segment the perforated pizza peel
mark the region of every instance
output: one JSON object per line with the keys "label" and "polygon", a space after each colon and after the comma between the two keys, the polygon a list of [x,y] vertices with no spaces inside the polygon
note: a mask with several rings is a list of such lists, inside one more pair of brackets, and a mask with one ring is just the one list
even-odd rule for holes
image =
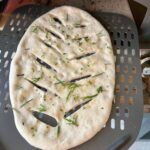
{"label": "perforated pizza peel", "polygon": [[[129,134],[130,138],[127,143],[123,145],[120,149],[125,150],[134,142],[136,138],[140,128],[143,114],[143,97],[142,92],[141,69],[139,54],[138,33],[135,24],[131,20],[124,16],[118,14],[97,12],[90,12],[93,16],[97,18],[104,26],[110,34],[116,59],[116,76],[115,97],[110,117],[107,123],[105,128],[99,132],[96,136],[89,141],[77,147],[73,148],[73,150],[103,150],[107,149],[118,139]],[[8,79],[11,59],[13,58],[19,42],[28,26],[38,17],[43,14],[52,9],[52,8],[43,6],[35,5],[28,5],[18,9],[13,13],[11,15],[4,29],[0,34],[0,150],[37,150],[28,144],[21,136],[17,130],[15,126],[11,107],[10,103],[9,90],[9,83]]]}

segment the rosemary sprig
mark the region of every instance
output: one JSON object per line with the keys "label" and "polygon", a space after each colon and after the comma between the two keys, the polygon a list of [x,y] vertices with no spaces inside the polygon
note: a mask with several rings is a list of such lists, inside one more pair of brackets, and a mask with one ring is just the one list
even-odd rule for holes
{"label": "rosemary sprig", "polygon": [[41,78],[42,77],[37,77],[39,78],[32,78],[32,80],[34,83],[38,82]]}
{"label": "rosemary sprig", "polygon": [[71,95],[75,90],[75,89],[79,87],[80,85],[75,83],[69,82],[71,83],[67,83],[69,84],[67,85],[69,90],[70,90],[67,96],[66,100],[68,101]]}
{"label": "rosemary sprig", "polygon": [[87,101],[92,99],[97,96],[104,91],[102,86],[98,87],[96,90],[96,94],[88,96],[82,97],[84,98],[82,99]]}
{"label": "rosemary sprig", "polygon": [[101,37],[106,35],[104,33],[103,34],[101,30],[98,34],[97,32],[97,36]]}
{"label": "rosemary sprig", "polygon": [[38,107],[39,111],[40,112],[45,112],[47,109],[45,105],[41,104],[40,105],[39,109]]}
{"label": "rosemary sprig", "polygon": [[64,86],[65,86],[65,81],[63,81],[59,79],[56,77],[54,78],[59,82],[54,83],[56,84],[60,84]]}
{"label": "rosemary sprig", "polygon": [[67,12],[66,17],[66,21],[70,20],[69,19],[69,16]]}
{"label": "rosemary sprig", "polygon": [[19,85],[16,85],[17,90],[23,89],[23,87]]}
{"label": "rosemary sprig", "polygon": [[92,99],[98,95],[96,94],[92,95],[83,97],[83,100],[87,100],[87,101],[91,99]]}
{"label": "rosemary sprig", "polygon": [[32,26],[31,28],[31,32],[36,33],[38,32],[39,28],[38,26]]}
{"label": "rosemary sprig", "polygon": [[96,77],[101,75],[105,72],[100,72],[102,73],[98,73],[93,76],[94,77]]}
{"label": "rosemary sprig", "polygon": [[66,123],[73,125],[78,126],[78,121],[77,120],[78,116],[74,116],[73,118],[68,118],[70,119],[66,118],[64,119],[68,122]]}
{"label": "rosemary sprig", "polygon": [[61,132],[61,128],[59,124],[57,127],[57,139],[59,137]]}
{"label": "rosemary sprig", "polygon": [[42,70],[41,76],[40,74],[40,77],[34,77],[33,76],[32,81],[35,83],[42,79],[44,74]]}
{"label": "rosemary sprig", "polygon": [[33,100],[33,98],[31,99],[26,101],[22,104],[21,104],[20,108],[24,107],[26,105]]}
{"label": "rosemary sprig", "polygon": [[72,95],[76,88],[78,88],[80,85],[76,83],[72,82],[64,81],[61,80],[56,77],[55,77],[58,82],[54,83],[57,84],[61,84],[63,86],[68,88],[69,90],[68,95],[67,93],[66,101],[68,101],[71,95]]}

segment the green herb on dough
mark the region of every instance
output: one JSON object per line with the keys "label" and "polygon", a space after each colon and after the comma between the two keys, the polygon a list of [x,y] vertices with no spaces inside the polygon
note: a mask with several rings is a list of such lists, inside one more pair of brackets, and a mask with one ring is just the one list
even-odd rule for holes
{"label": "green herb on dough", "polygon": [[90,100],[94,98],[104,91],[102,86],[100,86],[100,87],[96,89],[96,94],[88,96],[83,97],[83,100],[87,100],[86,101]]}
{"label": "green herb on dough", "polygon": [[66,21],[70,20],[69,19],[69,16],[67,12],[66,17]]}
{"label": "green herb on dough", "polygon": [[59,82],[54,83],[56,84],[60,84],[64,86],[65,86],[65,81],[63,81],[59,79],[55,76],[55,79]]}
{"label": "green herb on dough", "polygon": [[16,85],[16,87],[18,90],[23,89],[23,87],[18,85]]}
{"label": "green herb on dough", "polygon": [[103,34],[102,31],[98,33],[97,32],[97,36],[101,36],[99,37],[105,36],[104,32]]}
{"label": "green herb on dough", "polygon": [[33,98],[31,99],[26,101],[22,104],[21,104],[20,108],[24,107],[26,105],[33,100]]}
{"label": "green herb on dough", "polygon": [[74,100],[77,101],[79,100],[79,96],[78,95],[74,95]]}
{"label": "green herb on dough", "polygon": [[96,74],[92,77],[96,77],[102,75],[104,72]]}
{"label": "green herb on dough", "polygon": [[47,97],[45,93],[43,96],[43,100],[46,101],[46,97]]}
{"label": "green herb on dough", "polygon": [[59,137],[61,132],[61,128],[59,124],[57,127],[57,137]]}
{"label": "green herb on dough", "polygon": [[40,76],[41,77],[36,77],[38,78],[34,77],[33,76],[32,81],[35,83],[42,79],[43,77],[43,71]]}
{"label": "green herb on dough", "polygon": [[51,39],[50,36],[51,36],[49,32],[46,32],[46,37],[49,41]]}
{"label": "green herb on dough", "polygon": [[71,95],[75,90],[75,89],[79,87],[80,85],[75,83],[69,82],[71,83],[67,83],[69,84],[67,85],[69,90],[70,90],[67,96],[66,100],[68,101]]}
{"label": "green herb on dough", "polygon": [[36,33],[38,32],[39,28],[38,26],[32,26],[31,28],[31,32]]}
{"label": "green herb on dough", "polygon": [[112,48],[108,46],[106,47],[111,50],[112,50]]}
{"label": "green herb on dough", "polygon": [[68,122],[66,123],[73,125],[78,126],[78,121],[77,120],[78,116],[74,116],[73,118],[68,118],[70,119],[66,118],[64,119]]}
{"label": "green herb on dough", "polygon": [[40,103],[40,107],[38,108],[40,112],[45,112],[47,109],[45,105],[41,104]]}
{"label": "green herb on dough", "polygon": [[43,52],[41,56],[43,58],[45,58],[46,53]]}
{"label": "green herb on dough", "polygon": [[72,82],[64,81],[61,80],[56,77],[55,77],[58,82],[54,83],[57,84],[61,84],[63,86],[68,88],[69,90],[68,95],[67,93],[66,101],[68,101],[71,95],[72,95],[76,88],[78,88],[80,85],[76,83]]}
{"label": "green herb on dough", "polygon": [[37,82],[42,78],[40,77],[36,78],[32,78],[32,79],[33,82]]}

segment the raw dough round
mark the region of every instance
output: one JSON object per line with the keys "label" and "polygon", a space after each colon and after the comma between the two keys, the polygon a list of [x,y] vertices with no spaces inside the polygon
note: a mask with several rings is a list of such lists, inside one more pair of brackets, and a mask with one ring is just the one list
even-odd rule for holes
{"label": "raw dough round", "polygon": [[[63,6],[54,9],[43,15],[34,21],[29,27],[19,43],[16,54],[12,61],[10,71],[10,95],[14,116],[16,126],[21,135],[33,146],[46,150],[65,150],[76,146],[90,139],[105,126],[110,114],[114,95],[115,75],[115,64],[113,52],[109,35],[102,25],[88,13],[80,9],[68,6]],[[38,120],[32,115],[32,111],[39,111],[55,118],[58,122],[58,126],[52,127]],[[65,113],[76,106],[88,100],[91,100],[89,102],[67,118],[64,118]],[[41,89],[35,85],[42,87],[44,89]]]}

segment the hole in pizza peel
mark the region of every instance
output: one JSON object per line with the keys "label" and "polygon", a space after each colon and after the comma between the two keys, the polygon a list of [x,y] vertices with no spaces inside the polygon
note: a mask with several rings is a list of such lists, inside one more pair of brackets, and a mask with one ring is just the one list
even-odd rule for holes
{"label": "hole in pizza peel", "polygon": [[14,22],[13,18],[10,22],[10,26],[12,26]]}
{"label": "hole in pizza peel", "polygon": [[127,93],[128,95],[128,90],[129,92],[128,87],[129,86],[125,86],[124,90],[126,95]]}
{"label": "hole in pizza peel", "polygon": [[128,63],[131,64],[132,62],[132,58],[130,57],[128,57]]}
{"label": "hole in pizza peel", "polygon": [[114,45],[117,45],[117,41],[115,39],[114,41]]}
{"label": "hole in pizza peel", "polygon": [[128,55],[128,49],[124,49],[124,55]]}
{"label": "hole in pizza peel", "polygon": [[132,49],[132,56],[135,56],[135,49]]}
{"label": "hole in pizza peel", "polygon": [[6,70],[5,73],[5,77],[8,77],[9,74],[9,70]]}
{"label": "hole in pizza peel", "polygon": [[124,33],[124,38],[127,38],[127,33]]}
{"label": "hole in pizza peel", "polygon": [[117,65],[116,68],[116,72],[119,73],[120,71],[120,65]]}
{"label": "hole in pizza peel", "polygon": [[125,117],[129,117],[129,112],[128,108],[125,108],[124,112],[125,116]]}
{"label": "hole in pizza peel", "polygon": [[124,83],[125,82],[125,78],[123,74],[121,74],[120,77],[120,83]]}
{"label": "hole in pizza peel", "polygon": [[28,22],[26,20],[23,24],[24,28],[26,26]]}
{"label": "hole in pizza peel", "polygon": [[7,59],[4,64],[4,68],[6,68],[8,66],[9,62]]}
{"label": "hole in pizza peel", "polygon": [[5,95],[4,100],[5,101],[7,101],[9,98],[9,93],[8,91]]}
{"label": "hole in pizza peel", "polygon": [[123,26],[121,26],[120,29],[123,30],[126,28]]}
{"label": "hole in pizza peel", "polygon": [[27,12],[30,14],[30,13],[32,9],[30,7]]}
{"label": "hole in pizza peel", "polygon": [[124,56],[121,56],[120,58],[120,62],[123,63],[124,63]]}
{"label": "hole in pizza peel", "polygon": [[130,85],[133,81],[133,76],[129,75],[131,76],[128,76],[128,82]]}
{"label": "hole in pizza peel", "polygon": [[118,107],[116,107],[116,116],[120,116],[120,108]]}
{"label": "hole in pizza peel", "polygon": [[16,19],[19,19],[20,15],[19,12],[16,16]]}
{"label": "hole in pizza peel", "polygon": [[134,101],[132,97],[129,97],[128,102],[129,105],[133,105],[134,103]]}
{"label": "hole in pizza peel", "polygon": [[10,27],[12,28],[9,30],[14,31],[14,27]]}
{"label": "hole in pizza peel", "polygon": [[32,111],[32,115],[37,119],[44,123],[53,127],[56,127],[57,125],[57,120],[53,117],[43,113],[35,111]]}
{"label": "hole in pizza peel", "polygon": [[132,73],[135,74],[136,72],[136,67],[132,67]]}
{"label": "hole in pizza peel", "polygon": [[111,120],[111,128],[114,129],[115,129],[115,119],[113,117]]}
{"label": "hole in pizza peel", "polygon": [[11,58],[12,60],[15,55],[15,52],[13,52],[11,56]]}
{"label": "hole in pizza peel", "polygon": [[117,36],[119,39],[120,35],[120,32],[117,32]]}
{"label": "hole in pizza peel", "polygon": [[124,42],[125,41],[121,40],[120,45],[123,46],[124,46]]}
{"label": "hole in pizza peel", "polygon": [[6,81],[4,85],[4,86],[5,91],[8,87],[8,81]]}
{"label": "hole in pizza peel", "polygon": [[117,49],[117,54],[120,54],[120,49]]}
{"label": "hole in pizza peel", "polygon": [[27,18],[26,17],[26,14],[24,14],[22,18],[23,19]]}
{"label": "hole in pizza peel", "polygon": [[124,120],[120,120],[120,129],[123,130],[125,129],[125,121]]}
{"label": "hole in pizza peel", "polygon": [[115,90],[116,93],[119,93],[120,91],[120,85],[117,84]]}
{"label": "hole in pizza peel", "polygon": [[125,99],[124,96],[120,96],[119,100],[120,104],[124,104],[125,103]]}
{"label": "hole in pizza peel", "polygon": [[128,42],[128,47],[132,46],[131,45],[131,42],[129,40]]}
{"label": "hole in pizza peel", "polygon": [[6,58],[8,56],[8,52],[7,50],[4,54],[4,58]]}
{"label": "hole in pizza peel", "polygon": [[127,73],[128,73],[128,66],[125,66],[124,68],[124,72]]}
{"label": "hole in pizza peel", "polygon": [[137,91],[137,89],[138,88],[134,87],[132,89],[132,95],[136,95]]}
{"label": "hole in pizza peel", "polygon": [[113,32],[111,30],[110,35],[113,36]]}
{"label": "hole in pizza peel", "polygon": [[18,20],[16,25],[19,26],[20,24],[20,20]]}
{"label": "hole in pizza peel", "polygon": [[129,31],[131,31],[132,27],[131,29],[131,26],[128,26],[127,29]]}
{"label": "hole in pizza peel", "polygon": [[131,33],[131,39],[134,39],[134,35],[135,34]]}

